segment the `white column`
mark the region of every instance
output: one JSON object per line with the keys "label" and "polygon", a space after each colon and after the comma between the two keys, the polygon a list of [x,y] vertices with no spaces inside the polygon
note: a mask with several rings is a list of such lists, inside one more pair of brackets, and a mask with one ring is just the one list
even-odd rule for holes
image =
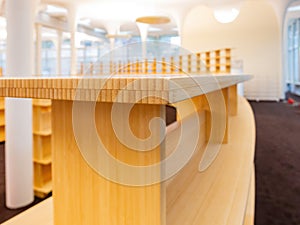
{"label": "white column", "polygon": [[184,21],[187,15],[193,6],[193,4],[186,4],[183,6],[169,9],[176,23],[178,30],[178,34],[180,38],[180,43],[182,47],[183,44],[183,39],[184,41],[183,32]]}
{"label": "white column", "polygon": [[[6,135],[5,158],[6,184],[6,206],[9,208],[17,208],[25,206],[33,201],[33,173],[32,150],[32,101],[30,100],[11,98],[6,98],[5,109]],[[31,76],[33,71],[33,27],[35,3],[31,0],[10,0],[6,2],[7,34],[7,53],[6,76]]]}
{"label": "white column", "polygon": [[110,44],[110,52],[109,54],[111,63],[112,61],[113,63],[115,59],[114,56],[114,51],[113,51],[115,47],[115,36],[119,33],[120,29],[120,22],[116,21],[108,21],[106,22],[105,22],[104,26],[106,29],[107,33],[110,37],[109,36]]}
{"label": "white column", "polygon": [[[149,24],[143,23],[139,23],[138,21],[137,25],[139,29],[140,34],[142,43],[142,59],[144,59],[144,61],[147,57],[147,47],[146,43],[148,35],[148,32]],[[142,63],[143,67],[142,69],[144,73],[146,70],[144,62],[143,65]]]}
{"label": "white column", "polygon": [[68,16],[68,21],[71,38],[70,37],[71,57],[71,64],[70,71],[71,75],[76,75],[77,73],[77,57],[76,40],[77,22],[77,11],[75,7],[69,7]]}
{"label": "white column", "polygon": [[62,31],[58,30],[57,33],[56,51],[56,73],[57,75],[61,75],[62,74],[61,67],[61,62],[62,58],[61,60],[62,46]]}
{"label": "white column", "polygon": [[36,46],[35,51],[36,55],[35,64],[35,74],[37,75],[41,75],[42,73],[42,26],[41,24],[37,24],[35,25],[36,37]]}

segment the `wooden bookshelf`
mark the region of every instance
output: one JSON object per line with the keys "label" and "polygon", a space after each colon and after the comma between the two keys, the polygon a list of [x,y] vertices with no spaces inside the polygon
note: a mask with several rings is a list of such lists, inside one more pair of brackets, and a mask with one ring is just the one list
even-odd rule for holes
{"label": "wooden bookshelf", "polygon": [[47,99],[33,99],[33,152],[34,174],[34,192],[37,197],[43,198],[47,196],[52,190],[52,160],[51,137],[52,133],[51,128],[51,100]]}
{"label": "wooden bookshelf", "polygon": [[5,140],[5,100],[2,96],[0,99],[0,142],[4,142]]}
{"label": "wooden bookshelf", "polygon": [[[0,142],[4,142],[5,140],[5,99],[2,97],[0,97]],[[0,67],[0,77],[2,77],[3,73],[2,67]]]}
{"label": "wooden bookshelf", "polygon": [[123,61],[114,61],[112,60],[108,62],[96,62],[80,63],[80,71],[79,75],[87,75],[122,74],[139,74],[143,75],[158,74],[179,74],[177,73],[186,74],[203,74],[207,73],[220,74],[227,74],[231,72],[232,48],[223,48],[204,52],[198,52],[194,54],[188,54],[168,57],[156,58],[150,58],[145,60],[131,59],[127,59]]}

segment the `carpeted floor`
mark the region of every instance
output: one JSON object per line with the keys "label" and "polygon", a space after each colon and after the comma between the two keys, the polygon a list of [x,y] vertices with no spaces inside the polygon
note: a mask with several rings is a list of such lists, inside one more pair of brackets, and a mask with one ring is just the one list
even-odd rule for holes
{"label": "carpeted floor", "polygon": [[[300,107],[293,107],[284,103],[266,102],[250,102],[255,114],[257,130],[256,151],[255,161],[256,165],[256,208],[255,225],[300,225]],[[4,145],[0,143],[0,223],[17,214],[23,210],[9,210],[5,208],[4,203]],[[35,203],[40,201],[40,199],[36,199]]]}
{"label": "carpeted floor", "polygon": [[261,102],[250,102],[254,111],[256,122],[256,127],[257,133],[255,162],[256,166],[256,196],[255,225],[300,225],[300,107],[294,107],[285,103]]}
{"label": "carpeted floor", "polygon": [[15,210],[11,210],[5,207],[5,172],[4,157],[5,159],[4,150],[4,143],[0,143],[0,224],[3,222],[16,215],[32,206],[42,201],[42,199],[36,198],[32,204],[23,208]]}

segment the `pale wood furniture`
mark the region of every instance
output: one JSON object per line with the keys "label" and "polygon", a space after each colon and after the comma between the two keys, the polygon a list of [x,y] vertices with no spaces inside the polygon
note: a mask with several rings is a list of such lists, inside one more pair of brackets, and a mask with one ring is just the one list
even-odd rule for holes
{"label": "pale wood furniture", "polygon": [[[5,99],[2,97],[0,97],[0,142],[4,142],[5,140]],[[1,66],[0,68],[0,76],[1,78],[3,74],[3,70]]]}
{"label": "pale wood furniture", "polygon": [[232,48],[222,48],[224,49],[211,50],[213,51],[200,52],[193,54],[181,55],[176,57],[172,56],[167,58],[166,57],[149,59],[141,60],[143,61],[126,59],[126,61],[116,61],[118,62],[112,60],[106,63],[98,62],[80,63],[80,71],[79,75],[89,75],[118,74],[147,74],[151,75],[159,73],[164,74],[176,74],[181,73],[198,74],[202,73],[206,74],[210,72],[214,74],[227,74],[231,72]]}
{"label": "pale wood furniture", "polygon": [[[176,178],[169,183],[167,189],[167,207],[168,211],[167,218],[167,225],[169,221],[179,220],[176,224],[180,224],[185,219],[192,224],[204,224],[211,225],[209,220],[207,224],[201,221],[197,222],[195,218],[203,218],[203,213],[207,214],[206,218],[215,218],[219,216],[223,221],[217,224],[225,224],[229,225],[236,224],[253,225],[254,211],[254,170],[252,171],[251,180],[251,184],[249,179],[242,179],[242,177],[249,178],[249,169],[253,169],[248,163],[244,165],[240,161],[242,168],[249,168],[241,170],[239,177],[229,171],[223,173],[222,169],[227,166],[226,160],[223,165],[223,160],[229,159],[233,160],[232,154],[238,154],[230,164],[235,168],[240,160],[244,162],[252,162],[254,153],[253,144],[249,141],[255,134],[255,130],[253,116],[248,105],[244,100],[240,99],[239,110],[240,114],[236,117],[231,117],[231,124],[229,133],[235,133],[232,137],[230,146],[222,145],[222,157],[215,162],[218,164],[201,174],[197,176],[197,170],[193,171],[193,167],[197,166],[197,160],[193,160],[183,172]],[[3,224],[4,225],[52,225],[53,221],[52,198],[47,200],[32,208]],[[243,187],[239,193],[235,189],[231,187],[230,198],[233,200],[227,203],[225,199],[217,203],[222,204],[219,211],[215,212],[216,208],[213,203],[219,200],[219,195],[223,195],[228,184],[238,187]],[[197,197],[201,191],[206,190],[201,197],[211,201],[210,202],[197,200],[199,202],[191,201],[187,202],[189,194],[187,192],[192,189],[185,189],[191,185]],[[226,176],[229,181],[223,183],[222,180],[215,179],[217,173],[220,179],[223,175],[225,180]],[[249,140],[240,145],[240,138],[245,139],[248,136]],[[230,215],[237,218],[235,223],[228,219]],[[249,183],[249,194],[243,192]],[[244,223],[240,223],[241,217],[245,213]],[[238,203],[242,206],[238,208],[232,207]],[[172,196],[176,195],[180,197],[173,200]],[[180,185],[178,189],[174,188],[176,183]],[[227,205],[227,211],[220,213]],[[180,205],[176,206],[180,201],[183,206]],[[235,132],[244,129],[244,132]],[[189,176],[191,170],[193,176]],[[237,182],[231,182],[233,178]],[[209,197],[204,195],[211,193]],[[247,204],[246,213],[244,211]],[[210,187],[214,187],[210,191]],[[217,192],[221,192],[218,196]],[[248,125],[243,124],[246,122]]]}
{"label": "pale wood furniture", "polygon": [[[240,99],[239,106],[232,107],[241,110],[236,117],[230,117],[231,113],[230,106],[237,103],[237,97],[236,93],[230,96],[228,88],[249,79],[247,75],[226,75],[212,76],[208,75],[185,77],[176,75],[136,76],[126,76],[122,75],[106,81],[105,77],[70,78],[18,78],[0,79],[0,96],[52,99],[53,139],[53,202],[54,224],[105,224],[155,225],[176,224],[243,224],[248,198],[253,161],[255,132],[252,112],[245,100]],[[198,143],[199,150],[187,166],[168,182],[159,183],[148,186],[133,187],[115,183],[100,176],[86,163],[79,151],[72,129],[72,101],[76,99],[78,104],[83,108],[89,108],[91,100],[96,102],[95,122],[98,134],[111,155],[117,159],[133,165],[148,165],[160,161],[164,153],[171,152],[179,128],[190,120],[191,115],[199,114],[201,131],[208,130],[205,115],[209,115],[207,101],[203,94],[216,93],[220,87],[225,95],[227,121],[225,142],[218,156],[207,170],[200,173],[197,169],[199,160],[203,153],[203,146],[208,132],[200,132]],[[130,127],[139,138],[145,138],[149,136],[148,124],[151,118],[158,116],[165,120],[165,105],[172,104],[181,112],[178,118],[178,122],[168,131],[165,141],[148,152],[137,152],[121,144],[112,129],[111,118],[112,105],[115,101],[123,107],[130,103],[140,102],[135,105],[129,117]],[[95,143],[89,141],[91,133],[82,130],[81,139],[92,149]],[[190,99],[197,106],[191,110],[185,110],[186,103]],[[154,177],[163,172],[164,168],[157,168],[151,172]],[[165,132],[155,126],[155,135],[159,136]],[[195,85],[195,81],[202,85],[207,88],[202,89]],[[123,172],[114,167],[110,170],[119,173]],[[219,86],[212,85],[217,80]],[[151,97],[140,99],[143,95]],[[96,94],[102,88],[99,96]],[[191,131],[195,127],[190,125]],[[77,89],[79,94],[75,96]]]}
{"label": "pale wood furniture", "polygon": [[5,99],[1,97],[0,100],[0,142],[4,142],[5,140]]}
{"label": "pale wood furniture", "polygon": [[51,127],[51,100],[47,99],[33,99],[33,151],[34,173],[34,192],[37,197],[43,198],[47,196],[52,190],[52,160],[51,137],[52,132]]}

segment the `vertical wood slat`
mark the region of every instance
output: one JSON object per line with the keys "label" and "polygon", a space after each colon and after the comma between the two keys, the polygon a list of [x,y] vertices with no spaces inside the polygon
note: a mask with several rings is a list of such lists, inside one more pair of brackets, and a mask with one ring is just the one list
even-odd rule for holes
{"label": "vertical wood slat", "polygon": [[[109,181],[102,177],[89,167],[78,150],[77,144],[74,138],[72,126],[72,101],[55,101],[53,103],[53,143],[54,147],[53,166],[54,188],[53,192],[54,208],[54,225],[61,225],[69,224],[78,225],[86,224],[93,225],[118,225],[122,224],[139,225],[166,225],[162,215],[161,199],[165,198],[164,193],[164,186],[159,184],[149,186],[135,187],[125,186]],[[96,110],[96,124],[99,136],[112,155],[117,159],[130,164],[134,163],[151,164],[160,159],[160,155],[162,150],[159,146],[150,152],[138,152],[130,150],[118,141],[112,129],[111,121],[111,110],[112,104],[108,103],[97,103]],[[149,133],[148,128],[148,123],[151,117],[161,117],[164,113],[163,106],[157,105],[137,105],[130,114],[130,122],[134,133],[142,138],[146,138]],[[85,104],[89,104],[83,102],[81,107],[86,108]],[[81,134],[87,137],[91,134],[83,134]],[[156,173],[160,171],[152,171]]]}

